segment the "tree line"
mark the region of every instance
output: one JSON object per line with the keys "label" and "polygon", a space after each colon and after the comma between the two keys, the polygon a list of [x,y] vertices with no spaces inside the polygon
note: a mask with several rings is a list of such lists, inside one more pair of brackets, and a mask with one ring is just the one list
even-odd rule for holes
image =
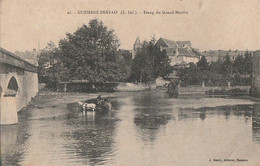
{"label": "tree line", "polygon": [[119,49],[120,43],[113,29],[110,29],[97,19],[92,19],[88,24],[84,24],[73,33],[67,33],[65,38],[60,40],[57,47],[51,41],[41,53],[39,57],[39,81],[42,82],[55,85],[59,82],[75,80],[86,80],[91,83],[106,83],[129,82],[135,82],[146,83],[153,82],[157,77],[167,78],[174,70],[179,72],[177,72],[183,86],[190,85],[201,85],[203,81],[206,86],[226,86],[228,81],[233,85],[251,85],[252,61],[252,55],[247,51],[244,56],[238,55],[233,62],[228,54],[222,59],[220,58],[215,62],[208,63],[206,57],[202,56],[197,64],[192,63],[186,68],[175,68],[170,66],[170,60],[165,50],[161,51],[159,47],[155,44],[157,40],[153,37],[150,41],[144,41],[136,53],[135,58],[132,60],[132,53],[128,50]]}
{"label": "tree line", "polygon": [[208,63],[206,57],[202,56],[197,64],[190,63],[188,68],[184,68],[178,69],[178,73],[183,86],[190,85],[201,85],[203,81],[206,86],[227,86],[229,81],[233,86],[244,85],[251,85],[252,75],[251,75],[253,68],[253,58],[250,52],[246,51],[244,55],[238,55],[233,62],[228,54],[224,58],[220,58],[215,62]]}
{"label": "tree line", "polygon": [[57,82],[75,80],[86,80],[95,83],[118,82],[139,82],[146,83],[154,80],[159,76],[164,77],[171,72],[171,69],[169,59],[165,51],[161,51],[155,44],[155,40],[154,38],[149,41],[144,41],[136,56],[133,60],[131,51],[119,49],[120,43],[113,30],[104,25],[103,22],[93,18],[86,26],[85,24],[79,28],[73,33],[67,33],[65,38],[60,40],[57,48],[52,41],[47,46],[41,53],[39,57],[39,76],[40,82],[44,82],[48,84],[56,84]]}

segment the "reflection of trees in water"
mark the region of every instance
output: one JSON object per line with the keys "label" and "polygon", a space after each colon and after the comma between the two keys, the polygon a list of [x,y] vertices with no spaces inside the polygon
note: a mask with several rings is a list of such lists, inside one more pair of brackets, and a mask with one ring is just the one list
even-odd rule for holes
{"label": "reflection of trees in water", "polygon": [[244,116],[246,121],[248,120],[248,117],[249,119],[252,115],[253,106],[251,105],[237,105],[231,108],[233,108],[233,114],[237,116]]}
{"label": "reflection of trees in water", "polygon": [[246,122],[252,115],[252,109],[253,109],[251,105],[236,105],[234,106],[228,106],[210,107],[204,107],[196,109],[190,108],[184,108],[179,110],[178,115],[178,120],[195,119],[199,119],[203,120],[206,119],[207,116],[206,115],[210,116],[212,115],[225,116],[226,120],[227,118],[228,120],[231,115],[232,114],[236,116],[244,116]]}
{"label": "reflection of trees in water", "polygon": [[253,141],[254,141],[259,144],[260,144],[260,104],[255,104],[254,107],[252,115],[252,133]]}
{"label": "reflection of trees in water", "polygon": [[25,115],[27,111],[27,110],[19,113],[18,115],[19,121],[18,119],[18,124],[14,125],[7,125],[1,126],[1,159],[2,165],[19,165],[23,158],[25,154],[25,152],[29,145],[28,145],[27,141],[30,136],[30,125],[26,120]]}
{"label": "reflection of trees in water", "polygon": [[138,131],[141,137],[145,140],[147,140],[154,141],[159,130],[161,126],[162,126],[166,125],[169,120],[171,119],[171,115],[166,112],[172,111],[168,109],[152,108],[143,108],[141,109],[137,109],[134,111],[139,111],[135,114],[134,123],[138,128],[137,132]]}
{"label": "reflection of trees in water", "polygon": [[133,96],[133,100],[135,104],[135,105],[145,107],[155,107],[157,108],[163,106],[161,107],[170,106],[173,104],[164,99],[165,94],[158,93],[154,93],[154,91],[147,91],[139,94],[139,95],[137,94]]}
{"label": "reflection of trees in water", "polygon": [[180,109],[178,113],[178,120],[180,121],[188,119],[199,119],[203,120],[206,119],[206,113],[207,109],[206,107],[202,107],[204,108],[194,109],[190,108]]}
{"label": "reflection of trees in water", "polygon": [[113,155],[113,147],[115,131],[117,119],[113,118],[116,116],[112,113],[113,114],[98,115],[93,119],[92,114],[85,117],[79,116],[78,111],[73,114],[70,110],[68,117],[67,123],[72,129],[63,133],[63,138],[74,143],[68,143],[66,148],[71,150],[79,156],[85,164],[95,164],[93,165],[100,164],[106,162],[107,157],[105,156]]}
{"label": "reflection of trees in water", "polygon": [[172,110],[170,109],[166,109],[165,106],[170,105],[171,105],[171,103],[167,103],[167,101],[163,100],[162,96],[159,94],[148,92],[146,92],[139,96],[134,96],[133,100],[135,104],[135,105],[140,106],[139,108],[135,110],[136,112],[134,120],[135,125],[138,127],[137,130],[142,139],[147,140],[147,139],[151,141],[155,140],[156,136],[156,135],[158,131],[162,125],[166,125],[168,121],[172,118],[170,114],[168,113]]}
{"label": "reflection of trees in water", "polygon": [[151,92],[147,91],[142,93],[138,95],[133,96],[133,100],[135,105],[139,108],[135,109],[136,113],[135,112],[134,122],[137,127],[136,130],[137,128],[138,133],[144,141],[148,140],[150,141],[154,141],[159,130],[161,126],[166,125],[168,121],[172,118],[169,112],[173,110],[169,109],[166,109],[165,106],[169,106],[172,104],[168,102],[162,97],[163,94]]}
{"label": "reflection of trees in water", "polygon": [[250,105],[234,105],[232,106],[223,106],[211,108],[208,112],[209,113],[213,114],[211,115],[217,114],[219,116],[225,116],[227,120],[232,115],[239,117],[243,116],[245,119],[246,122],[250,116],[251,118],[252,110],[252,106]]}

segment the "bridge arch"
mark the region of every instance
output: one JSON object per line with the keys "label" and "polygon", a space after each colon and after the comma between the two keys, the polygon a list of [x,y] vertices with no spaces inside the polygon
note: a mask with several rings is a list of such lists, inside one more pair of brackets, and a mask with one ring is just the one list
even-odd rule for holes
{"label": "bridge arch", "polygon": [[19,88],[17,80],[14,76],[12,76],[9,81],[8,83],[7,90],[5,94],[5,97],[15,97],[17,93]]}
{"label": "bridge arch", "polygon": [[1,124],[14,124],[18,123],[17,106],[17,100],[18,100],[17,96],[19,88],[18,76],[15,75],[17,74],[11,74],[7,76],[6,82],[3,82],[2,92],[0,100],[1,114]]}

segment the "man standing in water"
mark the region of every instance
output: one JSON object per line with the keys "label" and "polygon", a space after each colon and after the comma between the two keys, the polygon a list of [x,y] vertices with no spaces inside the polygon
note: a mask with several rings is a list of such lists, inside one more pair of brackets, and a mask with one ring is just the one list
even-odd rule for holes
{"label": "man standing in water", "polygon": [[167,93],[172,97],[173,96],[178,96],[179,94],[179,86],[178,88],[179,84],[179,81],[177,80],[171,80],[170,84],[169,82]]}
{"label": "man standing in water", "polygon": [[101,95],[98,95],[97,100],[97,105],[99,105],[100,106],[102,102],[102,98]]}

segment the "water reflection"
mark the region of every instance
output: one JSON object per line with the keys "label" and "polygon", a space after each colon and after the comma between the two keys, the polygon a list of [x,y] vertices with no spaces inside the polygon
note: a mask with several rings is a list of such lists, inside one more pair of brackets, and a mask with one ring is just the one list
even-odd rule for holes
{"label": "water reflection", "polygon": [[77,108],[76,111],[73,107],[69,106],[70,110],[68,115],[66,124],[75,130],[70,130],[62,134],[64,139],[69,142],[73,142],[73,144],[64,145],[70,147],[64,147],[67,149],[71,149],[69,153],[73,154],[77,154],[83,164],[89,164],[93,165],[106,163],[109,156],[113,156],[115,152],[113,147],[115,134],[115,130],[118,119],[116,119],[115,111],[109,112],[106,114],[93,116],[92,114],[87,114],[85,117],[78,113]]}
{"label": "water reflection", "polygon": [[133,97],[133,103],[135,106],[142,107],[154,107],[156,108],[168,106],[172,105],[173,104],[168,102],[170,101],[165,100],[165,94],[160,93],[156,93],[152,91],[146,91],[148,92],[143,92],[135,94]]}
{"label": "water reflection", "polygon": [[15,148],[15,146],[17,139],[18,125],[9,125],[5,126],[1,126],[1,152],[2,164],[5,165],[12,164],[16,162],[14,161],[12,161],[13,157],[17,155],[14,148]]}
{"label": "water reflection", "polygon": [[165,98],[161,94],[157,94],[149,92],[145,92],[135,96],[134,97],[133,99],[134,103],[137,107],[134,111],[135,112],[134,119],[134,123],[137,127],[136,129],[138,133],[139,136],[145,141],[149,141],[153,142],[156,138],[156,136],[160,128],[160,127],[165,126],[172,117],[170,113],[172,111],[170,108],[165,107],[170,104],[166,102],[168,101],[162,100]]}
{"label": "water reflection", "polygon": [[231,116],[234,116],[238,118],[243,118],[246,123],[252,119],[252,129],[253,141],[259,144],[260,144],[260,104],[256,104],[254,105],[240,105],[230,106],[210,107],[205,107],[197,109],[187,108],[180,109],[178,113],[178,120],[181,121],[190,120],[188,119],[194,120],[198,119],[205,120],[207,116],[225,116],[226,121],[227,119],[228,121]]}
{"label": "water reflection", "polygon": [[[192,97],[182,98],[165,98],[165,96],[156,92],[141,92],[139,93],[130,93],[118,94],[118,96],[112,99],[113,111],[103,115],[96,115],[95,117],[91,115],[83,116],[75,106],[59,103],[53,106],[53,102],[46,102],[44,97],[41,107],[33,108],[29,108],[19,113],[19,124],[11,126],[1,126],[1,139],[2,157],[3,165],[28,165],[33,161],[41,161],[41,165],[160,165],[194,165],[193,161],[188,159],[192,158],[197,161],[197,165],[208,165],[208,159],[213,156],[227,156],[232,153],[235,157],[239,156],[241,151],[251,151],[255,158],[258,158],[260,139],[260,104],[255,104],[235,99],[196,98]],[[242,139],[245,146],[236,147],[241,144]],[[67,101],[71,101],[71,96],[66,98]],[[249,158],[249,161],[254,161],[254,158]]]}
{"label": "water reflection", "polygon": [[154,108],[150,108],[136,109],[136,113],[134,118],[134,122],[137,127],[138,127],[137,130],[140,136],[145,140],[147,140],[154,141],[156,137],[156,135],[161,126],[162,126],[166,125],[169,120],[171,119],[171,115],[168,113],[167,112],[171,111],[168,109],[163,109],[157,108],[157,109],[153,107]]}
{"label": "water reflection", "polygon": [[27,141],[30,136],[30,130],[29,123],[25,121],[24,116],[23,117],[24,112],[20,112],[19,115],[19,123],[14,125],[1,125],[1,159],[2,165],[18,165],[16,164],[23,160],[25,153],[25,152],[29,145]]}
{"label": "water reflection", "polygon": [[255,106],[254,104],[254,107],[252,115],[252,133],[253,139],[256,143],[260,144],[260,104],[256,104]]}
{"label": "water reflection", "polygon": [[228,106],[210,107],[204,107],[196,109],[190,108],[181,108],[178,113],[178,120],[180,121],[190,119],[195,120],[193,119],[198,119],[205,120],[207,116],[211,116],[212,117],[214,115],[221,116],[225,116],[225,119],[228,120],[232,115],[238,117],[244,117],[246,122],[247,122],[252,115],[253,106],[251,105],[235,105],[233,106]]}
{"label": "water reflection", "polygon": [[206,112],[209,111],[210,108],[208,108],[204,107],[204,108],[195,109],[189,108],[183,108],[185,109],[180,108],[178,112],[178,119],[179,121],[183,121],[191,119],[191,120],[198,119],[205,120],[206,118]]}

